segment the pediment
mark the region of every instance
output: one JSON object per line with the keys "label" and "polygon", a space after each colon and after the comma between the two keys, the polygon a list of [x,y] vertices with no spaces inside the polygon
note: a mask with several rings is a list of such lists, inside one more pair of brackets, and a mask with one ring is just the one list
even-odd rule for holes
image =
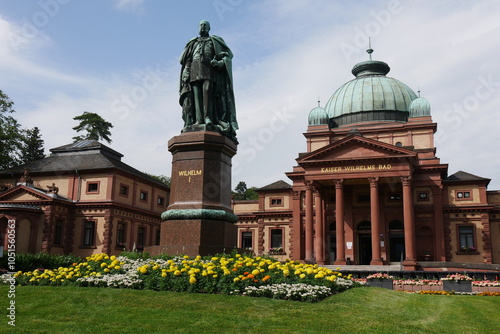
{"label": "pediment", "polygon": [[19,185],[7,190],[0,194],[0,201],[17,202],[42,201],[40,200],[53,200],[53,198],[45,193],[44,191],[34,188],[22,185]]}
{"label": "pediment", "polygon": [[344,161],[366,160],[379,159],[392,159],[413,158],[417,155],[414,151],[375,140],[354,135],[352,135],[341,140],[316,150],[300,157],[297,161],[300,164],[337,161],[339,162]]}

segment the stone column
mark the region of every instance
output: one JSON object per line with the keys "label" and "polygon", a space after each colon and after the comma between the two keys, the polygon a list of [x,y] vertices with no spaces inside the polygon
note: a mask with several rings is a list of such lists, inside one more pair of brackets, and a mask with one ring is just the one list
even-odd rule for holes
{"label": "stone column", "polygon": [[401,176],[401,178],[403,189],[403,205],[404,225],[405,247],[406,257],[403,264],[405,270],[416,270],[415,249],[415,226],[413,210],[413,201],[411,181],[411,176]]}
{"label": "stone column", "polygon": [[[258,230],[257,234],[258,238],[257,254],[260,255],[261,255],[265,254],[264,241],[264,220],[263,218],[259,218],[258,221]],[[268,235],[268,239],[269,241],[269,237]]]}
{"label": "stone column", "polygon": [[372,177],[368,179],[370,183],[370,194],[371,216],[371,230],[372,252],[372,259],[370,263],[372,265],[383,265],[381,257],[380,243],[379,239],[380,227],[380,209],[379,204],[378,183],[379,177]]}
{"label": "stone column", "polygon": [[302,232],[301,209],[301,197],[302,191],[292,191],[293,213],[292,224],[293,234],[293,239],[291,239],[291,253],[290,258],[293,260],[301,260],[302,246],[303,243],[302,238]]}
{"label": "stone column", "polygon": [[493,262],[493,252],[491,236],[491,229],[489,215],[488,213],[481,213],[480,215],[482,227],[482,236],[481,240],[483,244],[483,255],[485,263],[492,264]]}
{"label": "stone column", "polygon": [[313,239],[314,241],[313,226],[313,191],[312,182],[306,180],[306,195],[305,218],[305,261],[313,261],[314,257],[313,256],[314,250]]}
{"label": "stone column", "polygon": [[106,210],[104,217],[105,221],[104,225],[103,240],[102,252],[108,254],[112,253],[111,252],[112,237],[113,235],[112,231],[113,229],[113,218],[111,214],[110,210]]}
{"label": "stone column", "polygon": [[43,224],[43,234],[42,239],[41,252],[45,253],[49,253],[51,249],[52,243],[52,235],[54,220],[55,211],[53,206],[48,206],[44,213],[45,217],[45,220]]}
{"label": "stone column", "polygon": [[315,199],[315,228],[314,226],[315,232],[315,239],[314,246],[316,263],[323,265],[325,264],[325,252],[324,247],[325,243],[324,228],[324,220],[323,203],[320,192],[316,189],[314,193]]}
{"label": "stone column", "polygon": [[334,263],[336,265],[346,265],[345,252],[345,242],[344,219],[344,210],[343,187],[343,179],[334,179],[336,191],[336,211],[335,215],[336,219],[336,259]]}
{"label": "stone column", "polygon": [[435,231],[434,252],[433,257],[434,261],[446,261],[445,249],[444,230],[443,205],[443,196],[442,192],[443,186],[439,185],[432,188],[433,193],[434,213],[434,225]]}

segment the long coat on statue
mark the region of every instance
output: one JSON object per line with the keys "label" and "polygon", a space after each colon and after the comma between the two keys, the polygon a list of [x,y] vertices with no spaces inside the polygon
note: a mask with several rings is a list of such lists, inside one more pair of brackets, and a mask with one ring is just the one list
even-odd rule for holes
{"label": "long coat on statue", "polygon": [[[213,124],[218,126],[225,135],[235,140],[235,132],[238,128],[236,117],[235,103],[233,87],[232,68],[232,62],[233,54],[222,38],[211,34],[210,38],[213,44],[215,53],[215,60],[225,63],[222,69],[213,68],[214,74],[213,78],[214,84],[213,108],[214,112],[213,119]],[[192,100],[192,90],[186,77],[189,75],[188,70],[191,63],[197,37],[195,37],[188,42],[180,58],[181,67],[180,90],[180,105],[186,109],[191,110],[194,103]],[[183,117],[189,117],[188,114]],[[192,111],[185,111],[188,113]]]}

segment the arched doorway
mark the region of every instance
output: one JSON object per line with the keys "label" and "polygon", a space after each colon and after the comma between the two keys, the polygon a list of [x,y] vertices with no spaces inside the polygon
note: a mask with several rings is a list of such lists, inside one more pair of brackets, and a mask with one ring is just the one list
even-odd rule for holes
{"label": "arched doorway", "polygon": [[404,227],[404,223],[401,221],[396,219],[389,222],[389,263],[398,263],[405,259],[405,250]]}
{"label": "arched doorway", "polygon": [[371,261],[372,257],[372,252],[371,229],[371,222],[367,220],[358,223],[357,227],[358,243],[358,248],[357,246],[358,254],[358,264],[363,265],[369,265]]}

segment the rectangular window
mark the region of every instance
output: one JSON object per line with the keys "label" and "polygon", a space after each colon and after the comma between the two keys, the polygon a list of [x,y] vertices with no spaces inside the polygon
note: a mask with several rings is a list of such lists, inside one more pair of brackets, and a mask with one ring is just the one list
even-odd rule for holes
{"label": "rectangular window", "polygon": [[120,187],[119,194],[122,196],[128,197],[129,190],[129,186],[121,184]]}
{"label": "rectangular window", "polygon": [[147,201],[148,197],[148,193],[144,191],[140,191],[140,195],[139,197],[141,201]]}
{"label": "rectangular window", "polygon": [[474,239],[474,226],[466,225],[462,226],[458,226],[459,241],[459,251],[462,252],[476,252],[476,249]]}
{"label": "rectangular window", "polygon": [[99,182],[87,182],[87,193],[99,193]]}
{"label": "rectangular window", "polygon": [[428,193],[429,192],[419,192],[418,195],[418,201],[428,201],[429,198]]}
{"label": "rectangular window", "polygon": [[283,198],[270,198],[270,206],[283,206]]}
{"label": "rectangular window", "polygon": [[271,248],[273,249],[277,249],[282,248],[283,244],[283,230],[281,229],[272,229],[271,232]]}
{"label": "rectangular window", "polygon": [[137,243],[137,250],[138,250],[142,251],[144,247],[145,243],[146,233],[146,228],[144,227],[140,227],[138,228]]}
{"label": "rectangular window", "polygon": [[389,195],[389,201],[400,201],[401,199],[401,194],[397,193],[392,193],[390,194]]}
{"label": "rectangular window", "polygon": [[457,191],[456,194],[456,198],[459,200],[466,200],[471,199],[471,192],[469,191]]}
{"label": "rectangular window", "polygon": [[159,207],[163,207],[165,202],[165,198],[164,197],[158,196],[157,203],[157,204]]}
{"label": "rectangular window", "polygon": [[95,234],[95,222],[93,221],[85,221],[84,224],[83,246],[94,246]]}
{"label": "rectangular window", "polygon": [[241,248],[246,249],[252,249],[252,232],[250,231],[246,231],[241,233]]}
{"label": "rectangular window", "polygon": [[160,228],[158,228],[156,229],[155,240],[155,245],[160,245],[161,234],[160,231],[161,231]]}
{"label": "rectangular window", "polygon": [[127,247],[126,246],[126,237],[125,239],[126,233],[126,225],[123,223],[119,223],[117,229],[117,234],[116,247],[123,248]]}
{"label": "rectangular window", "polygon": [[57,219],[55,223],[54,232],[53,245],[61,245],[62,243],[62,237],[63,221],[59,219]]}

